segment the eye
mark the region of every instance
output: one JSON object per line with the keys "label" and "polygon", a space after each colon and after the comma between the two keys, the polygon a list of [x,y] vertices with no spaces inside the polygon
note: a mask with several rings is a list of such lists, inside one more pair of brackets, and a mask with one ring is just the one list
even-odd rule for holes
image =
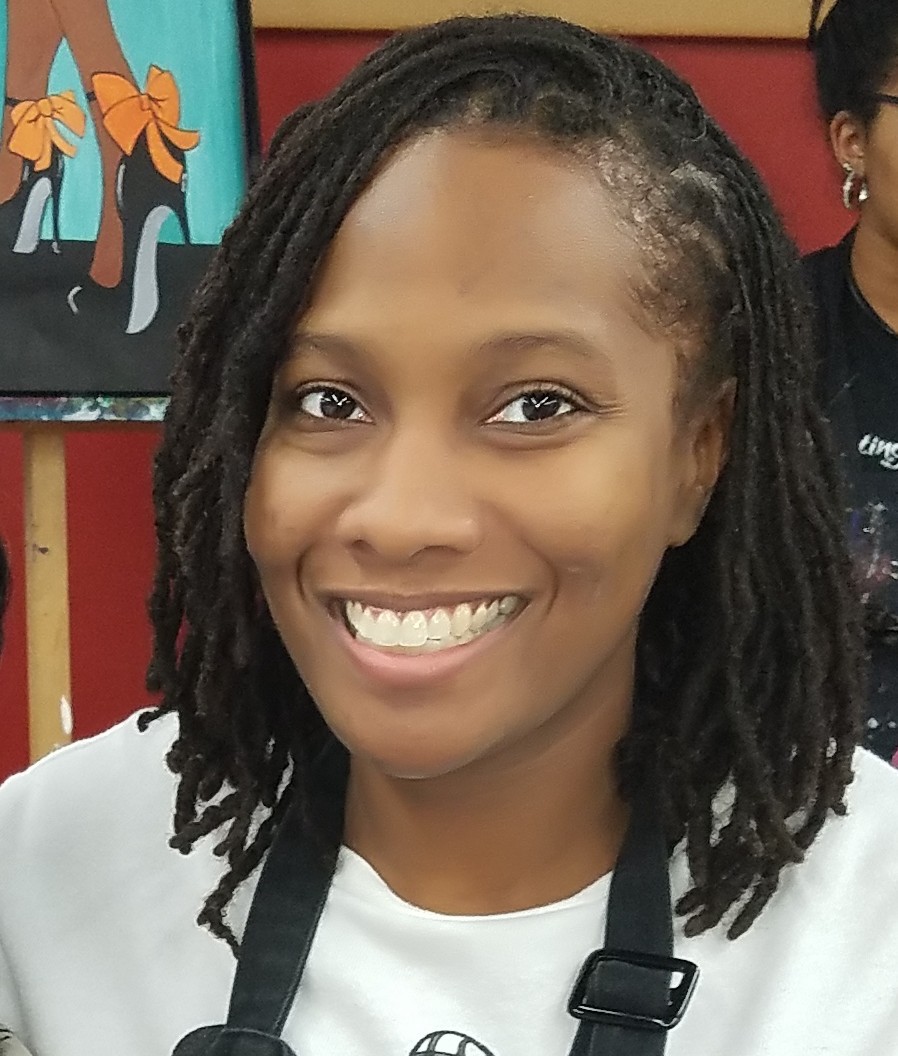
{"label": "eye", "polygon": [[338,421],[368,421],[368,416],[359,403],[345,391],[334,387],[320,386],[302,391],[297,395],[298,405],[301,412],[311,418]]}
{"label": "eye", "polygon": [[566,417],[582,409],[582,405],[577,402],[572,395],[558,389],[537,389],[523,393],[503,406],[498,412],[488,419],[488,423],[528,424]]}

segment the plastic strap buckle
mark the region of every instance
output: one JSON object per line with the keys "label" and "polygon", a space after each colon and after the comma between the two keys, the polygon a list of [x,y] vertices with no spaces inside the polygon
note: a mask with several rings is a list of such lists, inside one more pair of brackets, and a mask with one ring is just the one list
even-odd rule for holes
{"label": "plastic strap buckle", "polygon": [[[698,965],[683,959],[618,949],[599,949],[588,956],[574,986],[568,1006],[569,1014],[579,1019],[651,1031],[668,1031],[682,1019],[695,988],[699,972]],[[666,992],[666,1000],[652,1001],[651,992],[657,994]],[[656,973],[662,973],[666,979],[651,978]]]}

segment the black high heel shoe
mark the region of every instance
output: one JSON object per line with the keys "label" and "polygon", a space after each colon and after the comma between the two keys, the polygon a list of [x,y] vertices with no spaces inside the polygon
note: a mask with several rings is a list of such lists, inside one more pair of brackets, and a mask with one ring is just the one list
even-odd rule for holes
{"label": "black high heel shoe", "polygon": [[124,153],[116,174],[115,200],[123,225],[122,279],[115,288],[105,288],[89,279],[69,292],[68,304],[74,314],[113,313],[126,334],[139,334],[152,324],[160,307],[157,262],[159,236],[164,221],[173,214],[178,220],[185,243],[190,242],[185,202],[186,181],[185,152],[195,147],[201,138],[198,132],[178,128],[180,107],[177,83],[170,72],[151,65],[144,93],[120,75],[99,72],[92,76],[93,91],[87,96],[98,103],[106,132]]}
{"label": "black high heel shoe", "polygon": [[52,230],[51,249],[56,254],[60,254],[59,237],[59,204],[63,173],[63,159],[61,153],[54,148],[49,169],[38,172],[29,161],[24,161],[19,189],[12,198],[0,206],[0,246],[9,247],[15,254],[33,254],[38,247],[42,223],[48,202],[51,210]]}
{"label": "black high heel shoe", "polygon": [[[83,115],[68,92],[44,100],[24,101],[6,97],[4,104],[12,109],[14,127],[9,139],[9,150],[22,158],[23,165],[19,188],[10,200],[0,205],[0,247],[10,247],[15,254],[33,254],[38,248],[43,219],[49,202],[52,225],[51,249],[56,254],[60,253],[59,208],[64,168],[64,154],[56,144],[62,142],[72,155],[75,149],[52,129],[52,121],[59,121],[78,135],[83,134]],[[25,152],[16,148],[17,140],[28,140],[29,146]]]}
{"label": "black high heel shoe", "polygon": [[[191,243],[185,202],[186,172],[184,168],[179,184],[173,183],[160,174],[150,158],[145,135],[141,135],[131,154],[120,161],[116,175],[116,202],[123,226],[122,279],[116,287],[103,287],[89,278],[72,288],[66,299],[74,315],[93,318],[97,315],[113,318],[126,334],[137,334],[149,328],[159,309],[157,254],[161,227],[172,214],[177,218],[185,244]],[[170,148],[173,155],[183,164],[183,153]]]}

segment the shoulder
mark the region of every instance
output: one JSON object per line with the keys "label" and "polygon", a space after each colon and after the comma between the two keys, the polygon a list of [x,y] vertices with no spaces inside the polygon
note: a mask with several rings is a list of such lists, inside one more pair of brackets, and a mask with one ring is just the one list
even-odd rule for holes
{"label": "shoulder", "polygon": [[852,963],[866,949],[872,956],[874,948],[894,950],[898,942],[898,771],[866,750],[858,749],[855,756],[854,779],[846,794],[847,814],[829,819],[801,862],[786,868],[781,876],[779,890],[758,921],[758,932],[763,933],[766,925],[818,927],[833,945],[853,950]]}
{"label": "shoulder", "polygon": [[804,267],[813,269],[822,265],[838,257],[841,249],[841,243],[821,247],[802,256],[801,260]]}
{"label": "shoulder", "polygon": [[[855,751],[854,778],[846,793],[847,814],[829,818],[801,861],[783,868],[774,895],[744,936],[732,943],[723,938],[729,917],[721,928],[703,933],[692,942],[720,942],[723,949],[748,950],[767,936],[778,942],[793,928],[804,934],[818,928],[834,942],[840,931],[849,942],[862,936],[865,943],[874,935],[898,945],[898,770],[862,748]],[[688,880],[681,856],[676,856],[673,882],[677,896],[685,891]]]}
{"label": "shoulder", "polygon": [[[865,749],[858,749],[855,755],[854,765],[855,779],[849,788],[849,801],[858,804],[883,797],[891,800],[894,808],[898,799],[898,769]],[[898,828],[892,827],[898,839]]]}
{"label": "shoulder", "polygon": [[849,232],[841,241],[833,245],[824,247],[803,256],[801,262],[804,273],[813,290],[818,296],[829,288],[832,284],[841,280],[845,273],[850,259],[850,252],[853,239],[853,232]]}
{"label": "shoulder", "polygon": [[[168,768],[165,758],[178,730],[176,716],[160,718],[141,733],[135,715],[105,733],[57,751],[0,787],[0,1022],[7,1021],[36,1053],[88,1052],[84,1040],[99,1022],[115,1043],[92,1051],[134,1051],[134,1023],[152,1025],[145,1051],[170,1052],[174,1039],[197,1022],[212,1021],[234,968],[229,949],[196,924],[198,911],[219,880],[224,865],[213,853],[214,841],[205,841],[186,856],[170,846],[178,778]],[[249,892],[238,904],[237,928],[244,921]],[[154,1045],[152,1023],[162,1024],[162,1042]]]}
{"label": "shoulder", "polygon": [[[167,768],[166,755],[177,731],[177,718],[167,715],[140,733],[134,716],[104,733],[60,750],[5,782],[0,792],[0,944],[14,978],[25,979],[63,951],[72,965],[98,958],[97,941],[106,943],[106,957],[123,947],[149,942],[147,923],[152,920],[155,938],[193,933],[193,921],[206,893],[214,888],[222,869],[208,842],[186,857],[170,847],[178,778]],[[75,969],[59,964],[59,971],[69,974]]]}
{"label": "shoulder", "polygon": [[883,1039],[898,1032],[898,1000],[893,982],[898,936],[898,772],[867,752],[858,750],[846,817],[831,817],[801,862],[784,869],[771,900],[745,934],[731,942],[721,926],[687,939],[678,928],[679,954],[699,964],[702,973],[692,1011],[679,1029],[684,1052],[731,1052],[735,1054],[784,1054],[796,1052],[824,1056],[863,1056],[887,1051]]}
{"label": "shoulder", "polygon": [[12,798],[36,805],[61,793],[78,797],[100,795],[123,782],[136,787],[145,787],[148,779],[158,786],[160,779],[170,783],[171,775],[164,759],[177,733],[177,718],[170,714],[150,723],[142,733],[137,724],[142,712],[138,712],[100,734],[73,743],[54,752],[9,778],[0,787],[0,812]]}
{"label": "shoulder", "polygon": [[86,847],[114,839],[114,833],[134,828],[134,821],[160,828],[163,838],[170,826],[169,818],[174,804],[175,780],[164,759],[176,733],[176,719],[169,715],[151,724],[143,734],[138,729],[137,714],[103,733],[59,750],[6,781],[0,788],[0,838],[3,842],[5,863],[19,859],[34,863],[51,854],[86,853]]}
{"label": "shoulder", "polygon": [[859,887],[874,885],[898,906],[898,770],[864,749],[858,749],[855,756],[854,779],[847,792],[847,816],[829,821],[808,853],[805,865],[815,872],[823,870],[829,875],[836,871],[855,874]]}

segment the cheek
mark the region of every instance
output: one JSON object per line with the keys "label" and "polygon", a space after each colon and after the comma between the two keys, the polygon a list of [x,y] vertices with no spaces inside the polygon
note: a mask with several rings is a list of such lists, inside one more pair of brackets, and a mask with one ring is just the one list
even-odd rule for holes
{"label": "cheek", "polygon": [[578,451],[567,452],[538,474],[531,471],[519,479],[507,478],[503,490],[507,503],[515,502],[521,534],[554,570],[559,587],[606,595],[624,590],[642,596],[648,587],[667,544],[672,497],[673,474],[666,458],[652,459],[649,443],[643,438],[617,444],[585,445]]}
{"label": "cheek", "polygon": [[883,214],[888,215],[892,225],[898,225],[898,132],[889,135],[888,142],[881,143],[872,160],[872,164],[868,163],[868,181],[872,204]]}
{"label": "cheek", "polygon": [[315,535],[316,527],[322,520],[330,503],[333,481],[320,460],[305,458],[288,447],[269,441],[257,452],[245,498],[243,515],[245,537],[249,553],[261,571],[284,565],[294,566]]}

